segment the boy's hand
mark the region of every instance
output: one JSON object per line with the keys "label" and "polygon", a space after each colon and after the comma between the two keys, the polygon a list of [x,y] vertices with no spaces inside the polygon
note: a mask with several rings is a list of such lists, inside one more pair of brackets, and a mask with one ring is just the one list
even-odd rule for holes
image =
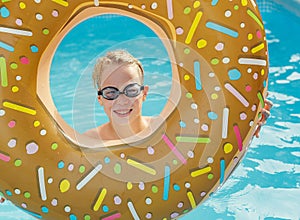
{"label": "boy's hand", "polygon": [[259,137],[259,133],[261,129],[261,128],[266,122],[266,121],[271,114],[270,113],[270,109],[272,108],[273,104],[270,100],[265,99],[265,101],[264,99],[265,105],[261,112],[262,114],[262,116],[259,122],[258,123],[256,130],[254,134],[257,138]]}

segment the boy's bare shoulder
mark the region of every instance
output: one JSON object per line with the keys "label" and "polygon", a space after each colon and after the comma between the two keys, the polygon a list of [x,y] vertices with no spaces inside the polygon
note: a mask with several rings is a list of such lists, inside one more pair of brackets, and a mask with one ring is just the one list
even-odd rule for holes
{"label": "boy's bare shoulder", "polygon": [[93,128],[89,130],[87,130],[87,131],[82,134],[92,138],[99,138],[99,127],[95,127],[97,128]]}

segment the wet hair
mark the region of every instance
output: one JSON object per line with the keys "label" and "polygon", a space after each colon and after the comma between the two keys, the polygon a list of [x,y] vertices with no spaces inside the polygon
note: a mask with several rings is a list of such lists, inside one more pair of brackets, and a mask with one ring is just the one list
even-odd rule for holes
{"label": "wet hair", "polygon": [[111,51],[107,52],[105,56],[98,58],[98,59],[94,67],[93,75],[92,75],[94,83],[94,85],[98,87],[99,89],[101,86],[101,78],[102,74],[105,69],[105,67],[110,65],[117,64],[121,64],[136,65],[137,68],[139,73],[141,74],[142,82],[143,84],[144,78],[144,71],[141,62],[128,52],[129,51],[123,50],[114,50],[116,51]]}

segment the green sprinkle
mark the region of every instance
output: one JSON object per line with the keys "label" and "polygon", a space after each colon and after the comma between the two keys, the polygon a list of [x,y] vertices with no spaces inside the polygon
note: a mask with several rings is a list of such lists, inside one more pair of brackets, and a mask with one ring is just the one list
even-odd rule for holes
{"label": "green sprinkle", "polygon": [[86,166],[82,165],[79,167],[79,172],[82,173],[84,173],[86,168],[84,167]]}
{"label": "green sprinkle", "polygon": [[53,143],[51,146],[52,151],[53,150],[56,150],[58,148],[58,144],[57,143]]}
{"label": "green sprinkle", "polygon": [[25,192],[24,195],[25,198],[29,199],[31,196],[32,195],[28,192]]}
{"label": "green sprinkle", "polygon": [[158,187],[155,185],[152,186],[152,191],[153,193],[157,193],[158,191]]}

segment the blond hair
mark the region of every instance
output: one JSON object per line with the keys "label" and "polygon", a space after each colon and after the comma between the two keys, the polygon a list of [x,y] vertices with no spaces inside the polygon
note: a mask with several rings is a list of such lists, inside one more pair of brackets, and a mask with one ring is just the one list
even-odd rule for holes
{"label": "blond hair", "polygon": [[98,87],[99,89],[101,86],[101,77],[104,70],[105,66],[116,64],[121,64],[136,65],[138,71],[141,75],[142,79],[142,83],[143,83],[144,77],[144,71],[141,62],[125,50],[114,50],[116,51],[111,51],[107,52],[105,56],[98,58],[98,59],[94,67],[93,75],[92,76],[94,83],[94,85]]}

